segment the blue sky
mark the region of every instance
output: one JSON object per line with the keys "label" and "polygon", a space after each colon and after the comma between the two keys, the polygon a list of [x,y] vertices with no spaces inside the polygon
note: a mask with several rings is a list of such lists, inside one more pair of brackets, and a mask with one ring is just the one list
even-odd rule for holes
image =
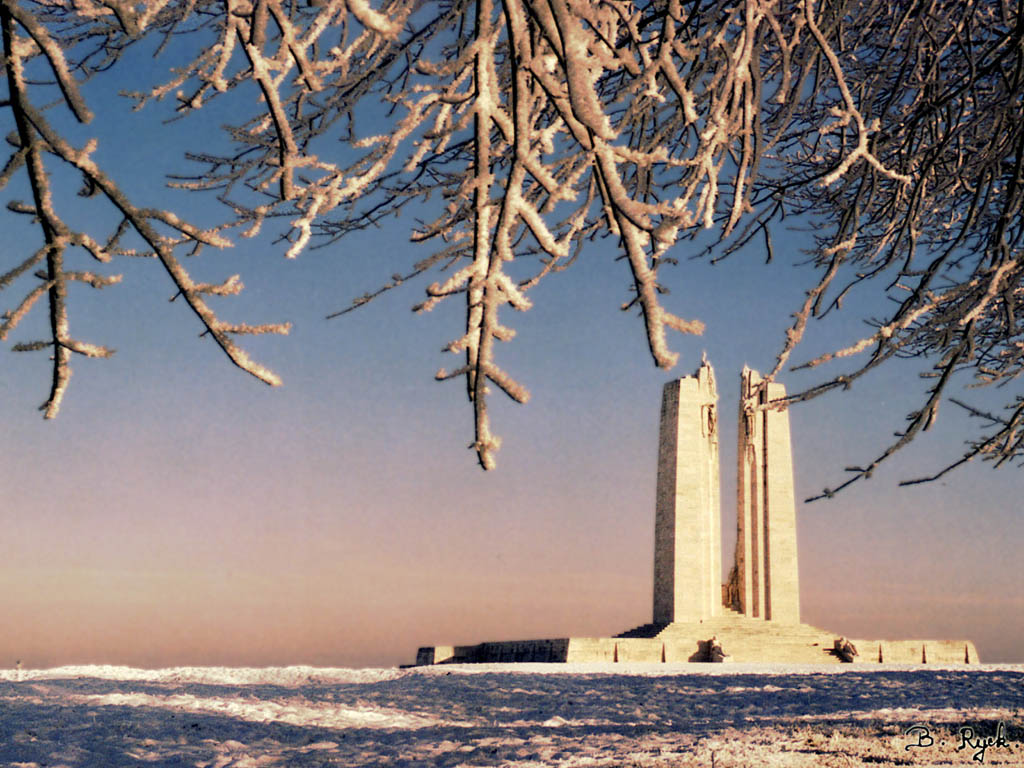
{"label": "blue sky", "polygon": [[[3,537],[0,544],[0,666],[67,663],[387,665],[412,661],[418,644],[616,633],[650,619],[656,446],[661,387],[671,376],[692,374],[705,350],[716,371],[721,396],[723,528],[728,568],[734,531],[735,415],[741,367],[769,370],[810,276],[796,266],[803,235],[778,233],[772,266],[755,248],[717,265],[685,259],[667,275],[669,310],[707,323],[704,337],[670,336],[682,362],[670,373],[652,366],[639,319],[617,308],[628,296],[628,270],[609,242],[589,245],[576,265],[533,289],[534,310],[505,317],[519,335],[499,350],[499,363],[533,392],[525,407],[493,397],[493,427],[504,438],[496,472],[482,473],[471,450],[472,416],[461,382],[434,383],[433,372],[454,362],[440,348],[460,334],[464,309],[455,300],[421,316],[409,312],[433,277],[412,282],[350,315],[329,322],[323,317],[428,253],[408,242],[409,218],[288,262],[266,236],[186,262],[197,278],[213,281],[241,272],[246,291],[217,303],[228,318],[249,322],[292,321],[291,336],[242,340],[250,353],[284,377],[284,387],[271,390],[230,366],[180,301],[155,261],[121,261],[124,282],[98,294],[81,287],[71,297],[71,324],[80,338],[118,349],[111,360],[77,360],[60,418],[44,423],[36,408],[46,397],[50,377],[45,354],[9,354],[0,371],[0,402],[6,434],[0,445]],[[947,403],[936,427],[875,474],[832,500],[798,505],[803,620],[849,636],[971,638],[985,661],[1023,661],[1020,473],[971,465],[934,484],[899,489],[898,480],[930,473],[961,454],[965,420]],[[791,417],[798,499],[842,481],[844,467],[869,461],[884,447],[924,386],[913,365],[898,364],[838,393],[793,408]],[[135,123],[126,106],[96,94],[106,118],[77,132],[100,137],[100,160],[145,202],[169,204],[158,174],[179,161],[182,139],[204,142],[218,115],[161,128],[158,109]],[[839,316],[819,325],[797,359],[856,338],[862,327],[855,302]],[[30,228],[5,213],[5,264],[36,247]],[[57,203],[82,220],[103,215],[100,202],[74,197],[74,185]],[[11,340],[28,340],[46,319],[40,306]],[[0,295],[4,309],[19,301],[18,285]],[[792,391],[810,379],[788,373],[781,379]],[[202,217],[210,203],[191,200],[185,211]]]}

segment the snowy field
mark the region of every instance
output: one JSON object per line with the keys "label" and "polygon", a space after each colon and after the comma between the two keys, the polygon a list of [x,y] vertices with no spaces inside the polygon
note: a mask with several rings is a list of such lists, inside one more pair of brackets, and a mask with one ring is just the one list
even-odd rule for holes
{"label": "snowy field", "polygon": [[[358,670],[297,667],[270,669],[190,668],[151,670],[95,666],[33,671],[0,670],[0,765],[27,768],[142,766],[515,766],[783,766],[982,765],[1024,766],[1024,665],[964,667],[767,667],[752,665],[487,665]],[[994,743],[982,752],[986,737]]]}

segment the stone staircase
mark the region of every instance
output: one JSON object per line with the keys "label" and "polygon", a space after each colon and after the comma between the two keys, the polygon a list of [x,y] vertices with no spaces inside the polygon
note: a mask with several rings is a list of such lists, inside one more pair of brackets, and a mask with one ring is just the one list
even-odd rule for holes
{"label": "stone staircase", "polygon": [[806,624],[790,624],[750,618],[729,609],[723,609],[723,615],[697,622],[652,623],[639,626],[615,636],[622,639],[647,638],[658,640],[675,650],[675,657],[691,648],[695,653],[705,647],[713,635],[734,662],[815,663],[842,663],[833,650],[837,634]]}
{"label": "stone staircase", "polygon": [[661,623],[650,623],[639,626],[614,636],[617,638],[654,638],[662,631],[672,625],[663,622]]}

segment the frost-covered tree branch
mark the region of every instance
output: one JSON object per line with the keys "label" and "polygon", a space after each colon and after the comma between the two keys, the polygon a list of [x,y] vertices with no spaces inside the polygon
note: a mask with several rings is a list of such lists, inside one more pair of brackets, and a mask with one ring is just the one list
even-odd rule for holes
{"label": "frost-covered tree branch", "polygon": [[[76,248],[85,251],[93,260],[106,263],[125,251],[118,246],[129,228],[135,231],[164,266],[176,288],[202,322],[206,330],[236,365],[269,384],[280,384],[278,376],[250,358],[230,337],[237,333],[287,333],[287,323],[254,327],[227,324],[220,320],[203,299],[206,294],[226,295],[225,287],[195,284],[174,253],[175,248],[186,243],[226,248],[232,244],[214,231],[202,231],[168,211],[139,208],[91,158],[97,146],[94,139],[82,149],[75,149],[54,127],[33,101],[26,72],[27,64],[42,55],[59,88],[64,106],[81,122],[88,123],[93,116],[80,92],[64,49],[38,18],[17,3],[4,1],[0,5],[5,72],[8,96],[4,105],[10,110],[16,130],[8,140],[16,148],[0,179],[0,186],[6,186],[18,170],[25,171],[33,197],[31,205],[13,201],[7,206],[10,211],[31,215],[38,224],[45,245],[0,279],[1,290],[39,262],[46,266],[34,275],[40,281],[13,311],[5,313],[0,338],[5,340],[38,300],[46,295],[49,307],[50,340],[15,343],[14,351],[52,350],[53,371],[50,395],[42,407],[48,419],[58,414],[71,374],[70,360],[73,353],[91,357],[108,357],[114,350],[75,339],[71,336],[68,306],[69,283],[82,282],[99,289],[121,281],[119,275],[103,275],[66,269],[66,261]],[[57,211],[51,176],[46,167],[47,156],[79,171],[89,198],[100,193],[123,215],[123,222],[102,246],[90,233],[71,230]],[[148,17],[132,11],[130,28],[137,33]],[[230,292],[238,293],[242,285],[233,278]],[[169,236],[160,232],[161,226],[174,233]]]}
{"label": "frost-covered tree branch", "polygon": [[[285,326],[225,324],[212,313],[204,297],[234,293],[237,278],[218,286],[193,283],[174,252],[181,247],[225,247],[272,227],[290,259],[373,226],[405,209],[415,211],[410,266],[333,315],[343,314],[417,275],[434,272],[419,311],[453,299],[465,302],[465,322],[445,348],[460,360],[436,378],[463,380],[475,416],[474,448],[483,467],[493,467],[500,442],[487,415],[492,385],[519,403],[530,397],[526,387],[500,365],[499,343],[514,339],[511,311],[529,311],[536,284],[579,264],[580,250],[599,237],[617,243],[631,288],[621,307],[638,311],[653,363],[670,369],[678,359],[666,330],[700,334],[703,324],[676,316],[664,303],[666,265],[705,231],[718,237],[718,257],[737,252],[791,215],[814,222],[819,242],[807,268],[808,290],[781,347],[775,376],[789,365],[809,325],[870,284],[894,300],[892,314],[874,320],[871,334],[804,364],[812,369],[866,356],[860,365],[793,396],[796,401],[841,388],[893,357],[917,356],[935,382],[893,446],[855,474],[860,478],[932,423],[949,384],[968,371],[980,383],[1017,382],[1024,349],[1020,340],[1022,95],[1022,0],[977,3],[954,0],[554,0],[328,0],[307,4],[272,0],[3,1],[8,92],[0,95],[0,110],[17,130],[0,185],[22,174],[30,180],[34,203],[10,202],[8,209],[37,219],[42,241],[0,278],[0,289],[46,265],[3,324],[4,336],[45,295],[51,308],[56,371],[65,370],[70,352],[93,348],[72,342],[66,326],[69,278],[62,261],[72,253],[117,258],[130,231],[157,257],[206,330],[236,363],[266,381],[277,380],[233,344],[238,333],[285,331]],[[150,88],[129,95],[139,110],[168,106],[182,119],[225,99],[234,118],[219,142],[204,142],[187,155],[195,172],[176,174],[173,187],[216,196],[225,205],[219,225],[205,231],[132,200],[56,127],[37,88],[79,121],[90,119],[81,84],[112,82],[124,51],[149,38],[172,63]],[[89,189],[117,208],[123,223],[114,234],[72,232],[47,203],[46,163],[60,163],[80,171]],[[982,456],[1020,456],[1014,416],[996,434],[973,443]],[[17,78],[26,61],[49,75],[46,83]]]}
{"label": "frost-covered tree branch", "polygon": [[[1024,3],[860,2],[857,16],[836,19],[843,32],[829,65],[843,71],[843,102],[862,112],[851,133],[841,133],[826,143],[792,139],[798,151],[786,155],[792,177],[776,189],[792,203],[792,210],[814,216],[828,227],[819,239],[814,262],[822,272],[789,331],[775,371],[782,370],[811,319],[827,315],[872,286],[889,296],[893,309],[888,316],[871,318],[872,331],[853,343],[797,366],[811,368],[862,358],[854,366],[792,397],[796,402],[850,384],[883,363],[896,358],[920,359],[925,365],[920,374],[931,382],[921,403],[890,445],[867,465],[851,468],[851,477],[823,497],[870,475],[876,467],[936,421],[940,403],[956,381],[973,380],[974,386],[1018,387],[1006,406],[1009,416],[988,418],[989,433],[968,440],[968,452],[934,477],[979,456],[998,465],[1021,458],[1019,382],[1024,358],[1020,303],[1024,287],[1024,175]],[[867,148],[877,161],[843,168],[850,146]],[[798,118],[805,121],[826,108],[811,101]],[[844,131],[850,123],[844,112],[838,119]],[[982,412],[965,405],[975,417]]]}

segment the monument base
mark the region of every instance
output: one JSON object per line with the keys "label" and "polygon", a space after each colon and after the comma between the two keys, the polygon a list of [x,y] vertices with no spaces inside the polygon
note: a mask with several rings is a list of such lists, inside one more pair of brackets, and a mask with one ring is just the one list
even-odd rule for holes
{"label": "monument base", "polygon": [[[732,614],[699,622],[644,625],[614,637],[598,638],[567,638],[515,641],[489,642],[466,646],[435,646],[419,648],[415,665],[455,663],[510,663],[521,662],[576,663],[601,662],[694,663],[709,662],[711,641],[714,637],[731,662],[840,664],[845,662],[837,649],[837,634],[805,624],[782,624]],[[972,642],[964,640],[872,640],[849,638],[858,651],[853,663],[942,664],[977,664],[980,660]]]}

